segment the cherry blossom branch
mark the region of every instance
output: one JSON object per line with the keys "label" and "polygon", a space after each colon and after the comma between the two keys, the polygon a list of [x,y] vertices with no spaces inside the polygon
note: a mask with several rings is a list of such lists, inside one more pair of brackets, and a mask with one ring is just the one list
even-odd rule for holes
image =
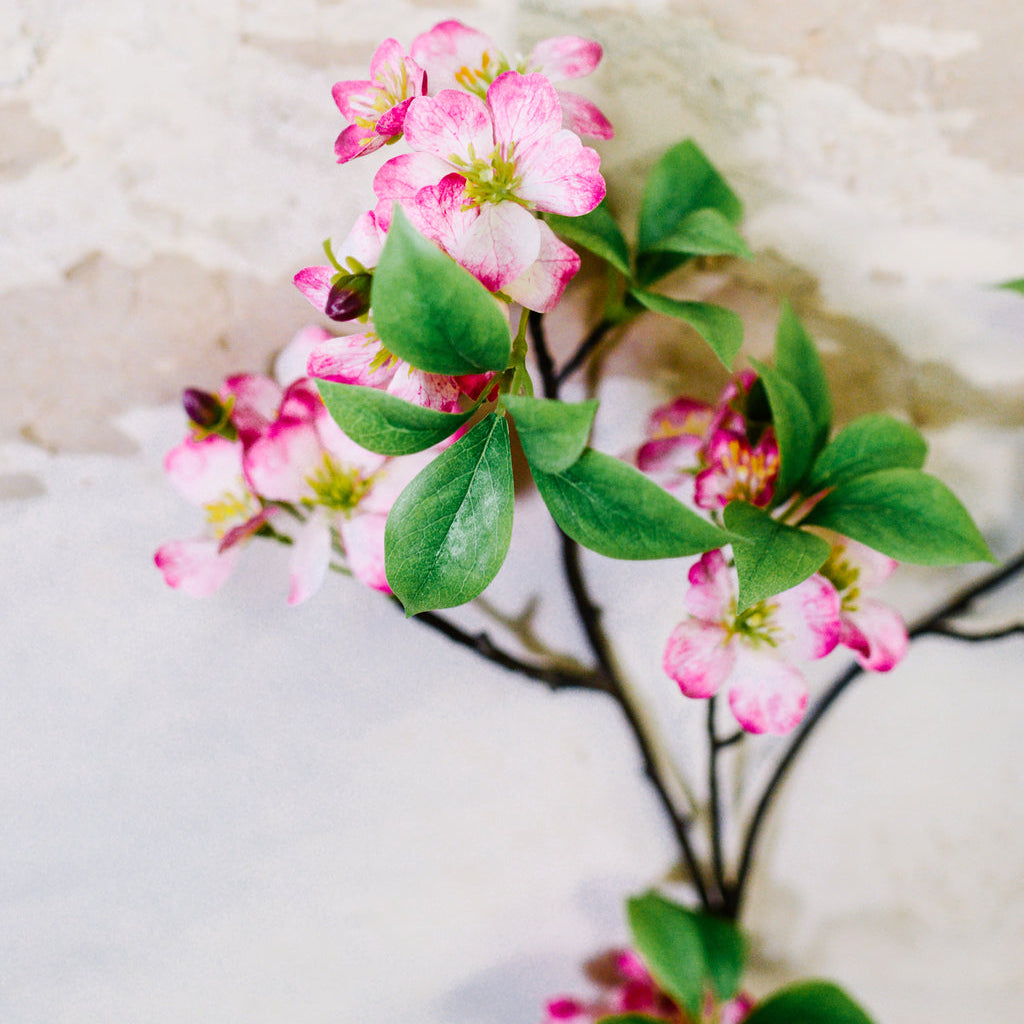
{"label": "cherry blossom branch", "polygon": [[[737,917],[740,912],[758,839],[767,815],[781,784],[802,748],[825,714],[849,685],[866,671],[856,662],[837,678],[816,702],[797,730],[792,734],[787,747],[764,788],[748,827],[735,883],[729,887],[727,906],[730,916]],[[908,630],[908,636],[911,641],[927,635],[937,635],[972,641],[994,639],[1024,631],[1019,625],[987,634],[965,635],[947,624],[949,619],[968,610],[977,599],[994,590],[1024,570],[1024,550],[1016,556],[951,597],[938,608]]]}
{"label": "cherry blossom branch", "polygon": [[726,884],[722,840],[723,817],[719,785],[718,755],[724,743],[718,736],[715,723],[716,705],[716,698],[713,694],[707,702],[706,724],[708,741],[708,777],[710,828],[713,870],[716,884],[723,898],[723,902],[727,900],[728,889]]}

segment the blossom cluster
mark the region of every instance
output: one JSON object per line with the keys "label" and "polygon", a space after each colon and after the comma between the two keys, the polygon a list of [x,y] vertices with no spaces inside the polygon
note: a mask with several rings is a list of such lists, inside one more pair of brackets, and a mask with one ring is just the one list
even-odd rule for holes
{"label": "blossom cluster", "polygon": [[[748,732],[784,734],[800,723],[808,702],[808,688],[798,662],[823,658],[840,645],[850,648],[864,669],[884,672],[896,666],[908,647],[906,627],[897,611],[865,593],[883,582],[896,568],[896,561],[850,539],[820,530],[832,549],[821,569],[799,585],[738,611],[738,578],[725,548],[708,551],[690,568],[684,603],[687,615],[670,634],[663,655],[663,668],[687,698],[711,698],[725,686],[730,707],[739,724]],[[735,499],[763,508],[770,504],[779,470],[779,452],[772,428],[766,426],[753,441],[754,430],[744,414],[744,401],[757,381],[753,371],[746,371],[728,384],[715,405],[681,397],[654,410],[649,419],[646,438],[635,454],[636,466],[667,489],[713,516]]]}
{"label": "blossom cluster", "polygon": [[594,70],[603,55],[598,43],[575,36],[556,37],[539,43],[526,58],[509,58],[484,34],[451,19],[414,39],[408,54],[394,38],[383,41],[372,57],[369,79],[335,83],[332,96],[348,124],[335,143],[336,160],[342,164],[403,140],[406,150],[383,163],[374,176],[375,207],[361,215],[341,246],[329,253],[331,264],[306,267],[295,276],[296,287],[321,311],[339,323],[359,319],[368,324],[364,332],[330,340],[314,354],[309,372],[324,379],[381,387],[426,407],[452,412],[463,389],[456,380],[410,367],[385,350],[372,325],[372,278],[397,204],[416,228],[500,298],[540,312],[553,310],[581,261],[540,217],[543,212],[575,217],[594,210],[606,194],[598,154],[580,141],[579,134],[610,139],[613,129],[597,107],[577,94],[557,89],[552,81],[582,77]]}
{"label": "blossom cluster", "polygon": [[[594,1024],[611,1015],[640,1014],[646,1020],[668,1022],[672,1024],[688,1024],[692,1021],[659,986],[640,957],[631,949],[618,949],[591,963],[589,972],[602,988],[600,995],[590,1000],[561,996],[547,1001],[543,1024]],[[752,1000],[742,993],[724,1003],[717,1003],[709,991],[701,1020],[719,1024],[741,1024],[753,1006]]]}
{"label": "blossom cluster", "polygon": [[278,358],[278,377],[245,374],[228,377],[216,394],[188,388],[183,403],[191,424],[190,434],[167,454],[164,465],[169,480],[181,495],[204,511],[206,528],[200,536],[166,543],[156,552],[155,561],[168,584],[196,597],[211,595],[227,581],[248,539],[267,534],[290,545],[288,604],[302,603],[321,586],[333,558],[368,587],[390,594],[384,571],[384,528],[387,515],[398,494],[434,453],[394,458],[367,451],[348,438],[329,415],[312,380],[293,367],[305,365],[311,350],[326,340],[329,334],[317,326],[302,330]]}

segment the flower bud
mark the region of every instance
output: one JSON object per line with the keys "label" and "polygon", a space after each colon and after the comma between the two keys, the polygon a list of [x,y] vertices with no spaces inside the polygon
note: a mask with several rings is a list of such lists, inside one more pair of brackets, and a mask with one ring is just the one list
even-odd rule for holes
{"label": "flower bud", "polygon": [[325,314],[333,320],[341,322],[356,319],[368,310],[371,278],[367,273],[357,275],[347,275],[338,279],[331,287],[325,307]]}
{"label": "flower bud", "polygon": [[211,431],[226,419],[226,411],[223,404],[217,395],[195,388],[186,388],[182,394],[182,404],[187,415],[192,423],[205,430]]}

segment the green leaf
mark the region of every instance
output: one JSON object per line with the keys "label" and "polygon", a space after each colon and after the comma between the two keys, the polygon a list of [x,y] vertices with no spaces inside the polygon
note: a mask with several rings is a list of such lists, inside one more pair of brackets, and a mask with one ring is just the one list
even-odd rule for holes
{"label": "green leaf", "polygon": [[680,557],[720,547],[729,542],[729,535],[693,512],[634,468],[619,460],[588,448],[574,464],[561,474],[549,474],[533,468],[535,483],[554,520],[566,535],[586,547],[608,557],[637,560]]}
{"label": "green leaf", "polygon": [[596,1024],[664,1024],[664,1018],[657,1018],[641,1013],[629,1013],[627,1014],[618,1014],[601,1017],[597,1019]]}
{"label": "green leaf", "polygon": [[584,248],[603,259],[628,279],[632,276],[629,250],[625,239],[607,204],[606,198],[595,209],[579,217],[570,217],[549,213],[544,215],[544,219],[554,231],[568,241]]}
{"label": "green leaf", "polygon": [[926,442],[914,428],[886,414],[879,413],[864,415],[843,428],[819,454],[812,467],[806,489],[808,494],[814,494],[828,487],[835,487],[857,477],[880,470],[896,468],[920,469],[924,463],[927,452]]}
{"label": "green leaf", "polygon": [[744,1024],[873,1024],[872,1019],[840,988],[833,983],[822,981],[806,981],[787,986],[761,1001],[745,1019]]}
{"label": "green leaf", "polygon": [[682,255],[733,255],[748,259],[752,256],[747,244],[727,217],[719,210],[712,208],[703,208],[687,214],[672,233],[661,239],[652,247],[652,251],[663,252],[672,252]]}
{"label": "green leaf", "polygon": [[454,375],[503,370],[508,366],[511,344],[507,320],[495,298],[470,274],[413,228],[397,204],[386,242],[373,277],[373,317],[375,329],[389,351],[425,372]]}
{"label": "green leaf", "polygon": [[797,388],[776,369],[751,358],[751,363],[757,372],[767,395],[780,456],[780,469],[775,489],[774,502],[778,505],[792,493],[806,473],[814,453],[814,431],[812,417],[806,403]]}
{"label": "green leaf", "polygon": [[777,371],[794,385],[807,405],[814,427],[814,448],[816,452],[827,442],[831,424],[832,406],[829,386],[816,346],[793,311],[789,303],[784,301],[777,328],[774,364]]}
{"label": "green leaf", "polygon": [[1003,282],[997,286],[1001,288],[1016,291],[1024,295],[1024,278]]}
{"label": "green leaf", "polygon": [[743,341],[743,326],[741,318],[734,312],[723,307],[707,303],[678,300],[641,289],[631,289],[630,294],[647,309],[686,322],[699,333],[726,368],[730,369]]}
{"label": "green leaf", "polygon": [[704,945],[693,913],[651,891],[627,901],[627,915],[634,945],[660,987],[680,1005],[696,1016],[700,1014],[703,1003],[706,973]]}
{"label": "green leaf", "polygon": [[388,582],[409,616],[428,609],[452,607],[478,597],[496,575],[506,557],[511,537],[514,498],[508,421],[491,413],[423,469],[398,497],[387,519],[385,534],[385,569]]}
{"label": "green leaf", "polygon": [[422,451],[450,436],[474,414],[475,410],[462,413],[446,413],[416,405],[376,388],[318,380],[316,384],[327,409],[344,432],[355,442],[370,451],[392,456],[409,454]]}
{"label": "green leaf", "polygon": [[950,565],[982,560],[995,561],[987,544],[964,507],[941,481],[916,469],[898,468],[877,471],[848,480],[831,491],[811,509],[803,522],[829,528],[879,551],[899,561],[925,565]]}
{"label": "green leaf", "polygon": [[509,395],[502,396],[502,401],[511,413],[527,460],[531,467],[550,474],[562,473],[578,460],[586,446],[598,404],[596,399],[574,404],[548,399]]}
{"label": "green leaf", "polygon": [[742,611],[759,602],[791,588],[807,579],[822,566],[830,552],[830,544],[820,537],[772,518],[766,511],[741,501],[733,501],[723,510],[726,529],[744,539],[731,541],[739,580],[738,611]]}
{"label": "green leaf", "polygon": [[733,922],[704,912],[693,912],[704,949],[704,959],[712,987],[719,1000],[730,1000],[738,992],[746,958],[746,948],[743,935]]}
{"label": "green leaf", "polygon": [[738,223],[742,216],[742,203],[692,139],[687,140],[668,150],[653,168],[643,191],[638,228],[638,245],[639,251],[637,280],[642,284],[650,284],[685,262],[690,257],[656,252],[659,243],[673,234],[687,215],[706,208],[718,210],[732,224]]}

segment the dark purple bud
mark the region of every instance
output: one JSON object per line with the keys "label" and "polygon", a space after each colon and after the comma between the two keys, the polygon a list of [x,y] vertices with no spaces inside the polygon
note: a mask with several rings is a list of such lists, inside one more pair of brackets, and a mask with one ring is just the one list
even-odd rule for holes
{"label": "dark purple bud", "polygon": [[190,420],[197,426],[206,430],[212,430],[224,421],[226,411],[221,401],[217,395],[195,388],[188,388],[183,391],[182,402],[185,411]]}
{"label": "dark purple bud", "polygon": [[369,275],[348,275],[341,278],[331,286],[325,308],[326,315],[333,320],[341,322],[355,319],[365,313],[369,307],[369,289],[370,279]]}

